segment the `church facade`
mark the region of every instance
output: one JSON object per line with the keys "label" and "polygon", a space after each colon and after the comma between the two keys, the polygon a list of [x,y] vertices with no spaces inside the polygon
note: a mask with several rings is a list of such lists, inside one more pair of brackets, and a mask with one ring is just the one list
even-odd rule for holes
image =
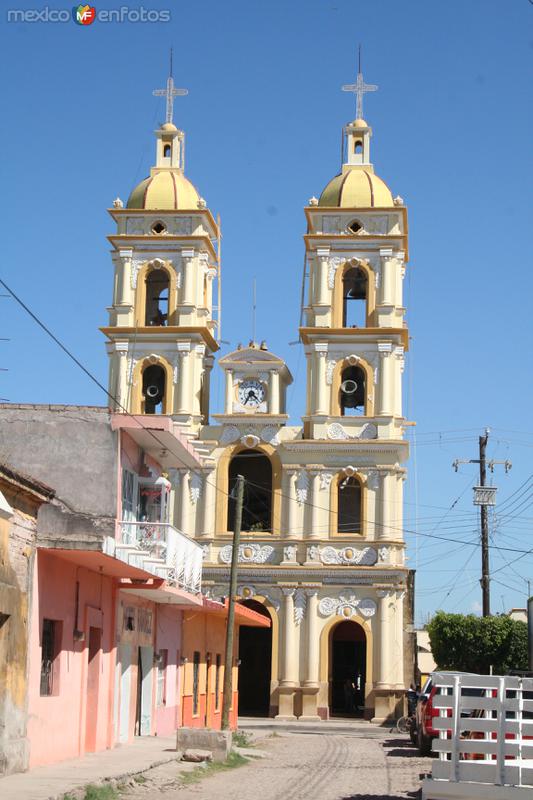
{"label": "church facade", "polygon": [[183,173],[184,134],[172,123],[172,101],[166,122],[156,132],[156,159],[150,175],[133,189],[126,204],[117,198],[110,212],[117,230],[110,238],[115,275],[113,301],[106,333],[110,367],[109,388],[115,412],[132,414],[147,430],[161,428],[161,417],[185,434],[205,465],[201,470],[170,468],[170,523],[202,544],[204,556],[203,591],[213,598],[227,597],[235,515],[234,485],[237,474],[245,477],[245,496],[239,557],[238,594],[240,601],[271,618],[271,629],[240,629],[239,714],[317,720],[337,714],[382,720],[398,712],[413,671],[409,626],[412,621],[412,572],[406,567],[402,502],[408,452],[402,408],[402,378],[408,338],[402,294],[408,243],[406,207],[375,173],[370,158],[371,129],[360,115],[344,128],[344,160],[341,172],[305,207],[306,299],[300,336],[307,363],[307,390],[301,425],[288,425],[285,394],[293,379],[286,364],[262,344],[252,342],[217,360],[225,380],[224,407],[210,415],[210,376],[219,346],[214,292],[219,279],[218,226],[205,201]]}

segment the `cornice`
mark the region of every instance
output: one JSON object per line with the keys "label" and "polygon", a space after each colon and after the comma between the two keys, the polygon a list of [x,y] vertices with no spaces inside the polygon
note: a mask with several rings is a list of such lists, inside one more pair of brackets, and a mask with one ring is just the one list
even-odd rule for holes
{"label": "cornice", "polygon": [[409,332],[407,327],[397,328],[380,327],[352,328],[312,327],[300,327],[299,331],[303,344],[312,344],[317,338],[320,340],[330,340],[334,337],[338,337],[348,339],[352,342],[359,340],[371,339],[382,340],[388,337],[398,337],[401,341],[405,351],[408,351],[409,345]]}
{"label": "cornice", "polygon": [[[335,569],[320,567],[311,568],[307,567],[286,567],[281,569],[276,566],[270,567],[266,565],[259,567],[239,565],[239,582],[253,578],[256,583],[268,584],[274,580],[299,582],[306,581],[319,582],[330,585],[362,585],[379,587],[375,584],[384,584],[399,583],[405,580],[406,576],[410,572],[409,568],[396,567],[388,569],[381,568],[373,572],[367,569],[352,567],[347,568],[341,567]],[[203,571],[203,577],[207,579],[219,580],[223,577],[229,579],[230,570],[229,566],[213,566],[204,564]]]}
{"label": "cornice", "polygon": [[141,242],[148,243],[152,246],[157,245],[168,248],[168,242],[181,243],[192,243],[194,242],[203,243],[213,259],[217,261],[217,255],[209,235],[205,234],[179,235],[167,234],[158,238],[150,234],[114,234],[107,236],[108,241],[117,249],[123,249],[126,242]]}
{"label": "cornice", "polygon": [[200,217],[207,217],[215,232],[218,236],[218,227],[214,218],[211,212],[207,207],[203,209],[177,210],[179,209],[142,209],[116,208],[107,208],[107,211],[115,221],[120,217],[129,216],[148,216],[152,217],[165,216],[171,216],[176,218],[193,216]]}
{"label": "cornice", "polygon": [[135,327],[131,326],[117,326],[107,327],[108,326],[99,328],[102,333],[112,340],[117,336],[142,336],[149,335],[149,339],[153,341],[160,341],[179,334],[187,334],[200,336],[211,351],[216,351],[220,348],[218,344],[207,328],[200,326],[164,326],[160,328],[156,328],[152,326]]}

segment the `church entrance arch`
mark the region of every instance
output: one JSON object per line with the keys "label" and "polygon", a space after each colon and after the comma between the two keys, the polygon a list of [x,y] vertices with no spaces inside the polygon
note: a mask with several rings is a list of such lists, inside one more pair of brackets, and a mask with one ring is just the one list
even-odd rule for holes
{"label": "church entrance arch", "polygon": [[[270,696],[272,645],[272,627],[262,628],[243,625],[239,627],[239,658],[240,662],[238,686],[238,716],[257,716],[268,717],[270,710]],[[260,602],[253,600],[245,600],[242,604],[263,615],[270,618],[269,610]]]}
{"label": "church entrance arch", "polygon": [[364,717],[367,649],[366,635],[362,626],[354,621],[347,620],[338,623],[330,632],[329,650],[330,666],[329,686],[330,692],[329,702],[331,716],[356,717]]}

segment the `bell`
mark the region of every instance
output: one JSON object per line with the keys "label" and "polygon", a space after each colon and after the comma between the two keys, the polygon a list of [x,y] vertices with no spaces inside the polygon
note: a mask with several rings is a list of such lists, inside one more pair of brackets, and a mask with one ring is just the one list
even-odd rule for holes
{"label": "bell", "polygon": [[151,385],[146,388],[146,396],[152,399],[156,398],[160,393],[160,388],[156,385]]}
{"label": "bell", "polygon": [[348,379],[341,383],[341,391],[345,394],[352,394],[356,392],[357,388],[357,384],[354,380]]}

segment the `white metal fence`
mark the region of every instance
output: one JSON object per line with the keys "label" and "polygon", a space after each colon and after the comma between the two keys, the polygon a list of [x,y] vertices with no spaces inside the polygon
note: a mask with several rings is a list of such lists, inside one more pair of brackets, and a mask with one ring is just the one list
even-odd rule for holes
{"label": "white metal fence", "polygon": [[[424,781],[423,798],[459,796],[457,791],[434,791],[439,787],[444,790],[446,781],[450,786],[465,783],[487,785],[486,794],[470,794],[463,786],[461,796],[490,797],[488,786],[513,787],[533,787],[533,678],[484,676],[476,675],[456,675],[436,672],[433,677],[437,691],[433,699],[433,707],[439,711],[439,716],[433,720],[434,728],[439,731],[439,738],[433,742],[433,748],[440,756],[433,765],[432,780]],[[527,796],[533,797],[533,788],[527,790]]]}
{"label": "white metal fence", "polygon": [[122,521],[120,525],[120,539],[123,544],[136,546],[142,551],[147,551],[152,558],[159,559],[167,569],[165,575],[169,582],[194,593],[201,592],[202,562],[202,549],[199,544],[191,539],[168,523],[129,521]]}

